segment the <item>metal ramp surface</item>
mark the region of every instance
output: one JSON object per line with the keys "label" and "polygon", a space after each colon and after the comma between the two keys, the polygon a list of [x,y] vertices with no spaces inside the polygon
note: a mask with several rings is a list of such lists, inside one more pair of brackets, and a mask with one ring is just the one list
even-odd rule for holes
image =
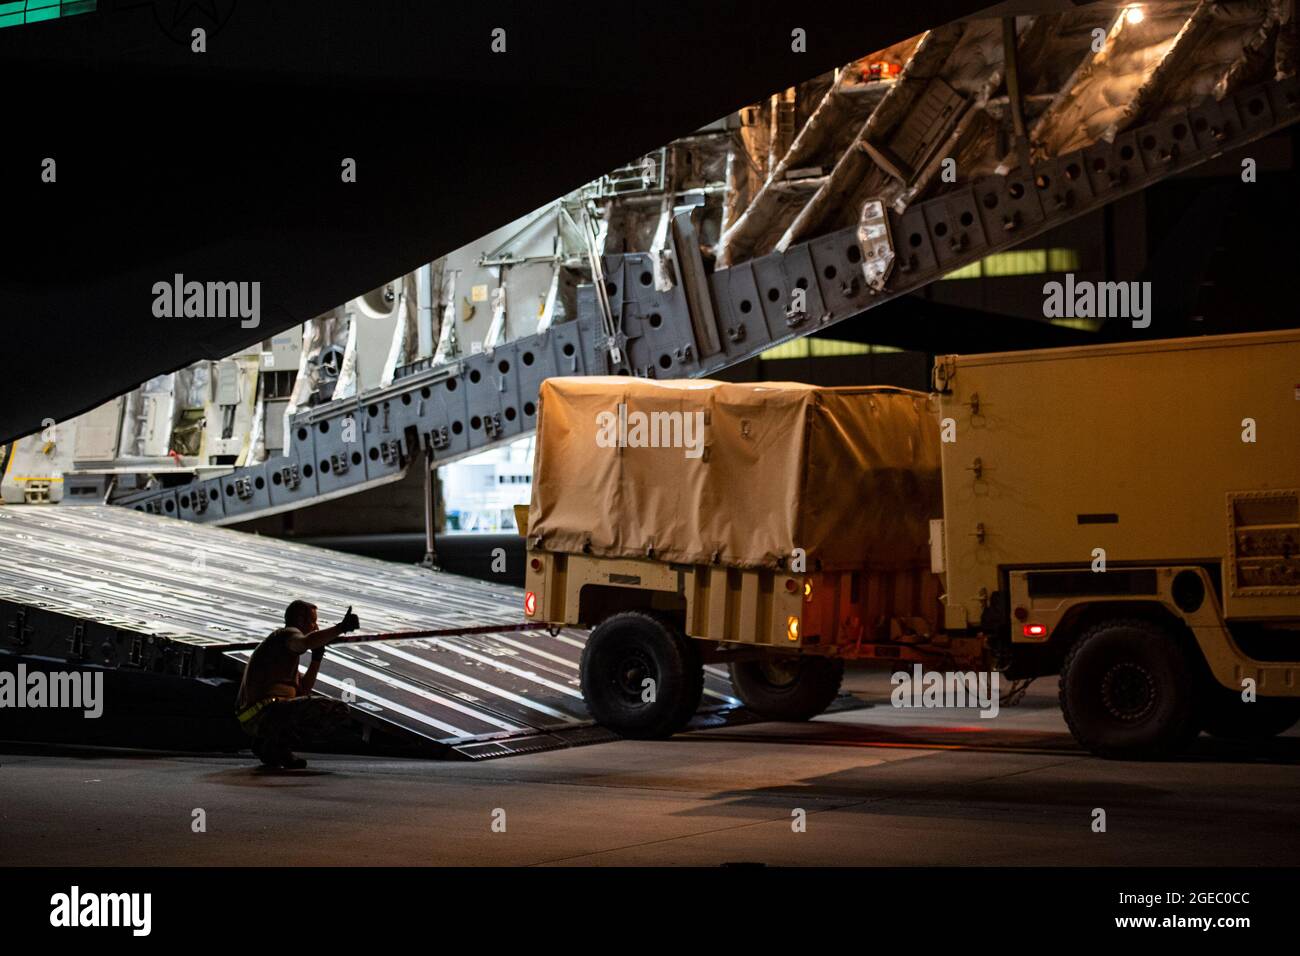
{"label": "metal ramp surface", "polygon": [[[281,625],[284,605],[298,596],[317,604],[322,625],[329,625],[353,605],[366,633],[504,624],[499,632],[447,638],[427,638],[330,648],[318,678],[317,692],[347,700],[360,721],[441,751],[479,758],[613,739],[589,719],[578,686],[578,664],[586,632],[513,631],[509,625],[522,622],[522,592],[517,588],[114,507],[0,506],[0,651],[94,667],[138,670],[185,678],[236,677],[249,652],[223,649],[259,639]],[[722,668],[707,669],[704,710],[737,708]]]}

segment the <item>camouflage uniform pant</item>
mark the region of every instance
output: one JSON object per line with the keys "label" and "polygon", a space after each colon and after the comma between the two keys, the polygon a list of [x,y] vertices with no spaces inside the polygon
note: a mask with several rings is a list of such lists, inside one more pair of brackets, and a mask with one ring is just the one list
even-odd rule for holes
{"label": "camouflage uniform pant", "polygon": [[265,760],[271,760],[310,743],[326,743],[350,723],[349,709],[343,702],[320,696],[306,696],[289,700],[277,701],[266,706],[254,719],[244,726],[245,732],[254,738],[253,752]]}

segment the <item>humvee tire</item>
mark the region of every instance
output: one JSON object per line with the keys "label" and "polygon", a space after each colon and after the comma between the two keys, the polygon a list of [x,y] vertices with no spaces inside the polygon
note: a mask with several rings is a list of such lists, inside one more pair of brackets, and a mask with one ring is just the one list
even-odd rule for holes
{"label": "humvee tire", "polygon": [[1197,733],[1193,668],[1184,649],[1163,627],[1142,619],[1115,619],[1101,622],[1083,634],[1068,651],[1061,669],[1059,699],[1065,720],[1077,741],[1097,756],[1126,759],[1162,757],[1188,744]]}
{"label": "humvee tire", "polygon": [[1216,686],[1207,688],[1200,703],[1200,728],[1212,736],[1230,740],[1255,741],[1268,739],[1284,732],[1300,721],[1300,699],[1284,698],[1263,698],[1250,702],[1243,701],[1239,693]]}
{"label": "humvee tire", "polygon": [[771,654],[756,660],[733,662],[729,665],[733,686],[745,706],[765,719],[780,721],[804,721],[822,713],[838,695],[844,672],[844,660],[819,656]]}
{"label": "humvee tire", "polygon": [[[621,612],[606,619],[593,630],[583,651],[580,667],[581,690],[590,713],[597,722],[624,737],[635,739],[663,739],[684,728],[699,707],[703,689],[703,667],[696,643],[663,620],[641,612]],[[652,700],[644,699],[652,687]]]}

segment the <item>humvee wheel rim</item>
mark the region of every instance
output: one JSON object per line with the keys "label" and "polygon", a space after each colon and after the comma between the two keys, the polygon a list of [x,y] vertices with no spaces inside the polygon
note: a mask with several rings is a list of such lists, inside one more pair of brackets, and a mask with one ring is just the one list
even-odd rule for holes
{"label": "humvee wheel rim", "polygon": [[1111,667],[1103,678],[1101,692],[1105,709],[1116,719],[1127,722],[1135,721],[1145,716],[1154,707],[1156,700],[1155,680],[1147,669],[1134,662],[1122,662]]}

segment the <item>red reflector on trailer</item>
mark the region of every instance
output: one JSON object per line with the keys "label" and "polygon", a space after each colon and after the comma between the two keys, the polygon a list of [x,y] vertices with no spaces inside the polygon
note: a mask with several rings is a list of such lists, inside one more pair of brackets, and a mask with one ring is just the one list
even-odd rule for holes
{"label": "red reflector on trailer", "polygon": [[1047,626],[1040,624],[1026,624],[1023,628],[1023,633],[1025,637],[1042,637],[1047,635]]}
{"label": "red reflector on trailer", "polygon": [[531,616],[535,614],[537,606],[537,597],[534,592],[529,591],[525,593],[524,602],[524,608],[526,615]]}

